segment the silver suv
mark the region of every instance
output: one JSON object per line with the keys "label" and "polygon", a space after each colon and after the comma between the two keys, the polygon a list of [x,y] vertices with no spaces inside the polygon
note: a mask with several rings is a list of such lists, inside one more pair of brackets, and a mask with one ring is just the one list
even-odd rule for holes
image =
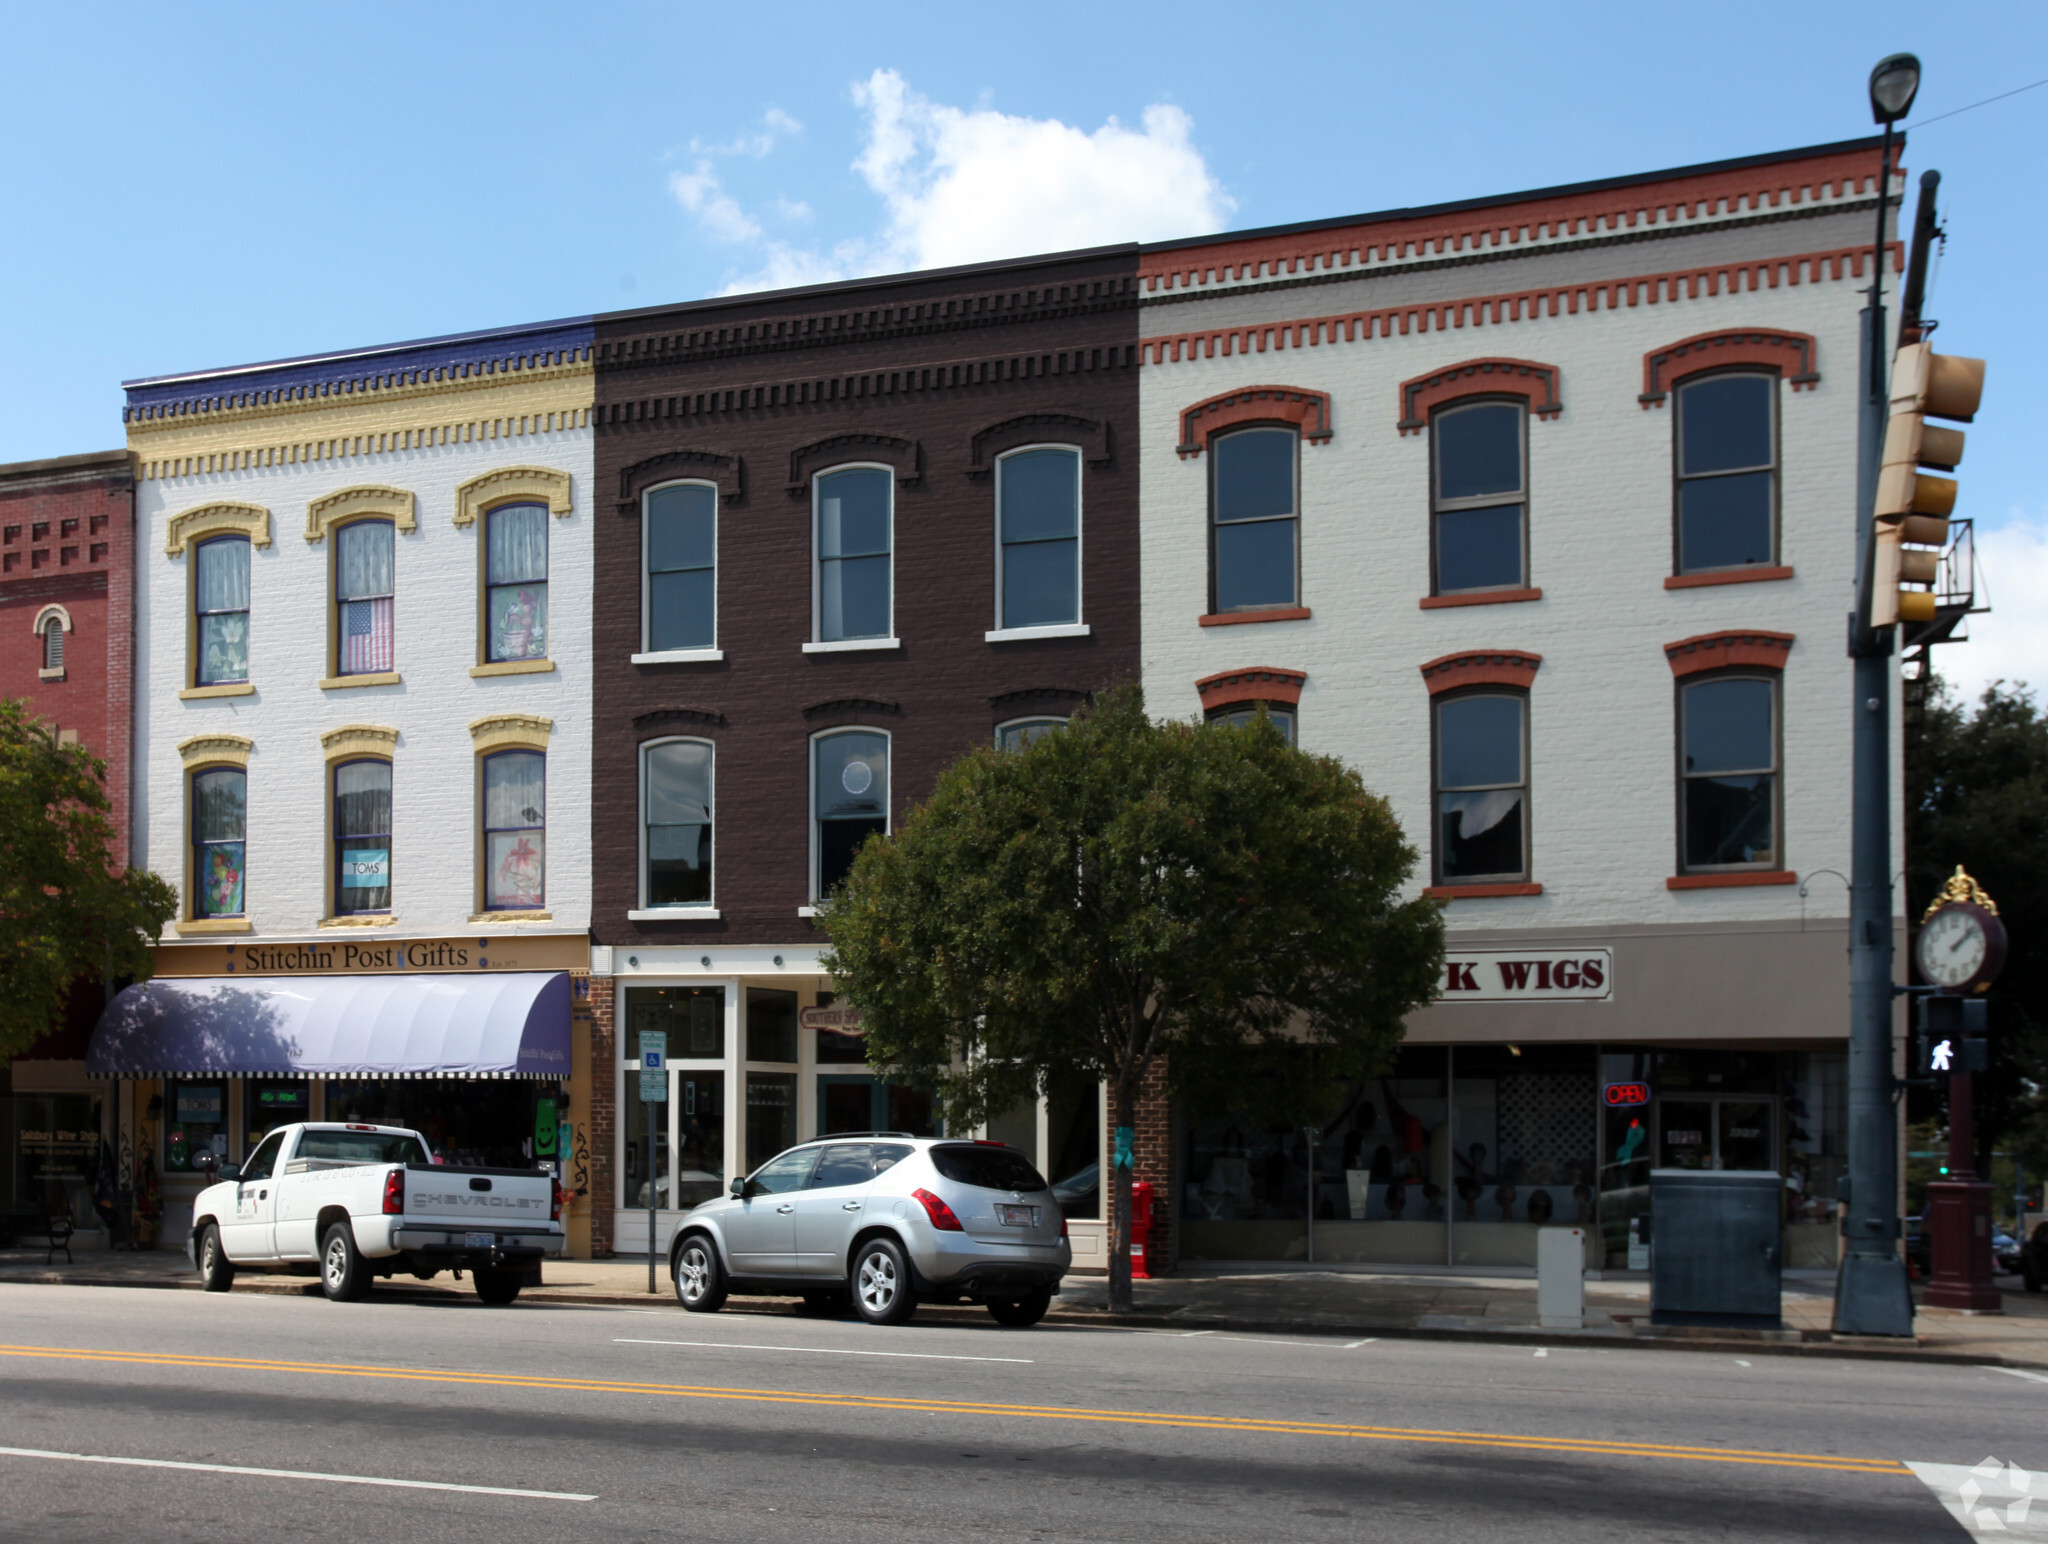
{"label": "silver suv", "polygon": [[1001,1143],[927,1138],[882,1132],[834,1135],[790,1148],[732,1184],[729,1196],[704,1203],[687,1214],[670,1247],[670,1269],[677,1300],[690,1312],[715,1312],[731,1294],[801,1295],[812,1310],[829,1311],[847,1302],[870,1324],[899,1324],[909,1319],[918,1301],[980,1300],[1004,1326],[1027,1327],[1042,1318],[1072,1258],[1065,1219],[1047,1182],[1021,1153]]}

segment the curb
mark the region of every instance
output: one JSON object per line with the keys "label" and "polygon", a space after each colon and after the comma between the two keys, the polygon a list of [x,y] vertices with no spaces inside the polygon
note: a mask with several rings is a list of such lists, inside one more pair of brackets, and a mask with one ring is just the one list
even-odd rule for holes
{"label": "curb", "polygon": [[[1367,1338],[1579,1348],[1677,1351],[1801,1358],[2012,1367],[2035,1370],[2048,1365],[2048,1347],[2038,1362],[1995,1354],[1946,1351],[1921,1345],[1842,1344],[1824,1340],[1776,1341],[1763,1338],[1766,1332],[1710,1336],[1547,1331],[1535,1326],[1504,1325],[1496,1330],[1363,1322],[1350,1324],[1192,1314],[1184,1309],[1115,1315],[1105,1309],[1055,1308],[1043,1322],[1072,1328],[1189,1330],[1348,1339]],[[0,1283],[192,1291],[204,1290],[196,1277],[177,1276],[151,1279],[49,1274],[0,1276]],[[522,1299],[527,1304],[646,1308],[651,1299],[669,1307],[667,1294],[545,1291]],[[465,1288],[389,1281],[377,1284],[377,1296],[420,1301],[471,1300]],[[237,1283],[235,1291],[273,1295],[318,1296],[318,1281],[294,1277],[254,1275]],[[983,1310],[968,1305],[922,1304],[919,1316],[939,1322],[983,1322]],[[726,1310],[742,1313],[784,1313],[797,1299],[761,1298]]]}

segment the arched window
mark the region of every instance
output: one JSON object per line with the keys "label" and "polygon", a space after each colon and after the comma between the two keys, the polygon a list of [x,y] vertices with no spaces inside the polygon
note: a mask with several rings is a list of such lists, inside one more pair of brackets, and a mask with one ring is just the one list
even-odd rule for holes
{"label": "arched window", "polygon": [[546,756],[538,750],[512,749],[489,755],[483,761],[484,906],[487,911],[536,910],[545,907],[546,803]]}
{"label": "arched window", "polygon": [[61,675],[64,669],[64,654],[65,638],[62,618],[53,615],[47,618],[42,625],[42,671],[47,675]]}
{"label": "arched window", "polygon": [[211,537],[199,543],[194,553],[194,605],[197,651],[194,686],[242,683],[249,679],[250,539],[244,534]]}
{"label": "arched window", "polygon": [[1207,723],[1238,728],[1253,723],[1264,713],[1290,744],[1295,743],[1297,730],[1297,709],[1293,704],[1262,701],[1243,702],[1209,711],[1205,716]]}
{"label": "arched window", "polygon": [[1069,446],[1034,446],[1008,452],[997,460],[997,630],[1077,625],[1081,619],[1081,453]]}
{"label": "arched window", "polygon": [[644,566],[642,650],[649,653],[712,650],[717,647],[716,586],[718,489],[711,483],[683,482],[656,488],[644,494],[642,519]]}
{"label": "arched window", "polygon": [[1675,426],[1675,566],[1679,575],[1775,564],[1777,549],[1777,375],[1738,371],[1696,377],[1677,386]]}
{"label": "arched window", "polygon": [[1299,603],[1298,502],[1298,432],[1292,428],[1261,426],[1235,430],[1211,439],[1212,612],[1218,613],[1293,607]]}
{"label": "arched window", "polygon": [[1008,751],[1024,749],[1063,726],[1069,721],[1063,717],[1041,716],[1016,719],[998,725],[995,731],[995,742],[998,749]]}
{"label": "arched window", "polygon": [[1520,589],[1527,584],[1527,544],[1526,401],[1481,400],[1449,405],[1431,415],[1432,487],[1432,590],[1437,595]]}
{"label": "arched window", "polygon": [[893,474],[886,468],[862,466],[834,470],[815,477],[815,643],[829,644],[891,641],[893,626]]}
{"label": "arched window", "polygon": [[642,747],[642,909],[706,907],[713,905],[713,829],[715,753],[711,742],[676,738]]}
{"label": "arched window", "polygon": [[485,663],[545,659],[548,653],[548,508],[540,502],[521,502],[501,505],[486,511],[485,636]]}
{"label": "arched window", "polygon": [[1438,885],[1523,881],[1529,874],[1529,798],[1526,693],[1494,689],[1443,694],[1435,699],[1434,757],[1436,768],[1435,866]]}
{"label": "arched window", "polygon": [[1782,865],[1778,832],[1780,806],[1778,679],[1777,673],[1716,674],[1679,682],[1681,872],[1745,869],[1776,870]]}
{"label": "arched window", "polygon": [[391,762],[380,760],[356,760],[337,763],[333,770],[333,830],[336,915],[387,913],[392,909],[393,786]]}
{"label": "arched window", "polygon": [[196,919],[243,916],[246,911],[246,774],[241,768],[216,768],[197,772],[190,779],[190,828],[193,853],[190,914]]}
{"label": "arched window", "polygon": [[844,880],[861,845],[872,836],[886,834],[889,828],[889,735],[872,729],[843,729],[817,735],[813,741],[813,898],[822,901]]}
{"label": "arched window", "polygon": [[389,520],[365,519],[340,526],[335,532],[336,675],[343,676],[384,673],[396,670],[394,626],[395,547],[394,524]]}

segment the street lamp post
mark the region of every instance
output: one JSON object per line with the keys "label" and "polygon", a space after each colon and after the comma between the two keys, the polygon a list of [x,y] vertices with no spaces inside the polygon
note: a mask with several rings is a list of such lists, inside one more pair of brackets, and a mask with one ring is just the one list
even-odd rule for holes
{"label": "street lamp post", "polygon": [[1853,662],[1852,831],[1850,918],[1849,1170],[1834,1323],[1836,1333],[1911,1336],[1913,1311],[1904,1262],[1898,1256],[1897,1147],[1893,1101],[1893,918],[1891,874],[1889,705],[1892,681],[1893,630],[1870,627],[1877,480],[1890,401],[1883,305],[1883,271],[1895,126],[1909,111],[1920,84],[1920,61],[1908,53],[1882,59],[1869,78],[1872,118],[1884,128],[1871,282],[1861,330],[1863,400],[1859,423],[1857,608],[1849,619],[1849,653]]}

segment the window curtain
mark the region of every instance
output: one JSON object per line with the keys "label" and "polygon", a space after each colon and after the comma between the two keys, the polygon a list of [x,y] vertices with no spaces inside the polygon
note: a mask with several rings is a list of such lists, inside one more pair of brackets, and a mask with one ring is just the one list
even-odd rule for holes
{"label": "window curtain", "polygon": [[540,505],[522,505],[491,511],[488,561],[488,582],[492,585],[539,581],[547,578],[547,511]]}
{"label": "window curtain", "polygon": [[394,562],[393,527],[384,521],[366,521],[342,527],[337,534],[337,577],[338,594],[341,599],[387,596],[393,593]]}
{"label": "window curtain", "polygon": [[198,548],[197,605],[201,612],[245,611],[249,609],[249,543],[246,539],[233,538],[208,542]]}

